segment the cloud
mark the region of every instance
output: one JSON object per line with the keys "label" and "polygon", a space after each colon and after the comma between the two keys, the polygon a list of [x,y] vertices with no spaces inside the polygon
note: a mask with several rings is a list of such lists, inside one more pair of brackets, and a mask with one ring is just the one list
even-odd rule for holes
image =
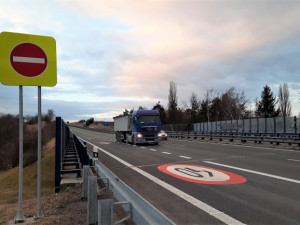
{"label": "cloud", "polygon": [[[269,84],[275,93],[279,83],[289,82],[293,98],[293,103],[297,104],[297,85],[291,85],[299,82],[299,69],[300,51],[294,46],[299,46],[300,42],[299,12],[300,2],[292,1],[171,1],[152,1],[148,0],[138,1],[96,0],[48,1],[42,4],[36,4],[38,1],[1,1],[0,16],[0,24],[3,30],[41,34],[55,37],[57,45],[58,84],[52,88],[43,88],[44,107],[55,109],[58,114],[70,119],[76,115],[108,115],[107,107],[112,112],[143,106],[150,108],[159,100],[166,108],[170,80],[176,81],[180,105],[187,100],[193,91],[201,98],[207,90],[213,88],[221,92],[233,86],[239,91],[244,90],[247,97],[251,99],[259,97],[264,85]],[[6,105],[3,110],[9,111],[15,108],[5,98],[17,103],[17,94],[11,88],[0,86],[0,102]],[[28,104],[35,105],[35,100],[30,97],[36,95],[35,89],[27,89]],[[85,107],[78,107],[79,103]]]}

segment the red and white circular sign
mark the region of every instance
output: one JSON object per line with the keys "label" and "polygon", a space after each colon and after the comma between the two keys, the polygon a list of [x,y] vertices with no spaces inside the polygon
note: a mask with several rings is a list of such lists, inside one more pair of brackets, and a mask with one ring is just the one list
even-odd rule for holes
{"label": "red and white circular sign", "polygon": [[211,184],[218,185],[235,184],[244,183],[248,180],[247,179],[243,177],[236,174],[221,170],[204,166],[197,165],[181,164],[165,164],[167,165],[162,165],[158,167],[159,170],[174,177],[187,181],[197,183]]}
{"label": "red and white circular sign", "polygon": [[35,44],[31,43],[23,43],[16,45],[12,50],[10,54],[10,63],[13,69],[19,74],[26,77],[36,77],[40,75],[46,70],[48,63],[47,55],[46,54],[44,50],[39,46]]}

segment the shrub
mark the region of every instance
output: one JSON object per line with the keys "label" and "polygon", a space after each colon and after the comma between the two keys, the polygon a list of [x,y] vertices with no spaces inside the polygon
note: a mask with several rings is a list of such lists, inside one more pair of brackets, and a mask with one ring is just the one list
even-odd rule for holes
{"label": "shrub", "polygon": [[[4,170],[9,169],[18,165],[19,159],[19,121],[18,117],[9,114],[0,116],[0,170]],[[36,161],[37,157],[37,125],[32,123],[28,119],[28,123],[24,123],[23,129],[23,165],[26,166],[31,164]],[[48,122],[43,126],[42,131],[42,145],[44,145],[55,136],[55,122]]]}

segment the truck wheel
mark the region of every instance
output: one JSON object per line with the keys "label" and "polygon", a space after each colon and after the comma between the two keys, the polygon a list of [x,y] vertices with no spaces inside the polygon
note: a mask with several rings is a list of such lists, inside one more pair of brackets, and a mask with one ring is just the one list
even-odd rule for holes
{"label": "truck wheel", "polygon": [[136,141],[134,135],[132,138],[132,144],[135,145],[136,145]]}

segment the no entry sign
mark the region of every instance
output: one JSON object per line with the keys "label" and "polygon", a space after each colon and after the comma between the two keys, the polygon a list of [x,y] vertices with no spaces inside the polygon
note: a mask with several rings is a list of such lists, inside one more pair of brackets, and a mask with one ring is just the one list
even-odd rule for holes
{"label": "no entry sign", "polygon": [[35,44],[31,43],[22,43],[20,44],[19,44],[13,48],[11,53],[10,54],[10,63],[13,69],[18,73],[23,76],[28,77],[35,77],[40,75],[44,72],[47,67],[48,59],[47,61],[47,56],[43,49],[39,46]]}
{"label": "no entry sign", "polygon": [[54,38],[45,36],[5,32],[1,32],[0,35],[0,82],[6,85],[43,86],[55,86],[57,82],[56,51],[56,43]]}
{"label": "no entry sign", "polygon": [[159,170],[174,177],[187,181],[196,183],[211,184],[218,185],[235,184],[244,183],[248,180],[247,179],[243,177],[236,174],[221,170],[204,166],[197,165],[181,164],[168,164],[157,167]]}

